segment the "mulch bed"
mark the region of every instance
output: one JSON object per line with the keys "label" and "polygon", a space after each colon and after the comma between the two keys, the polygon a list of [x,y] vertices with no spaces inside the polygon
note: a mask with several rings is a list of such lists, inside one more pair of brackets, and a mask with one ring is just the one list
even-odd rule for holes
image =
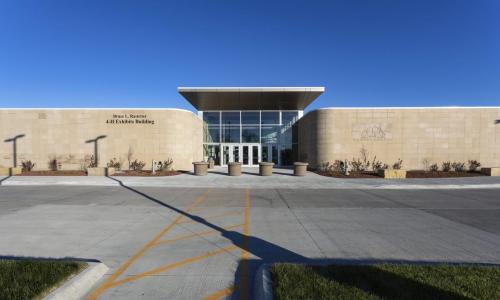
{"label": "mulch bed", "polygon": [[448,171],[450,172],[438,171],[434,172],[430,171],[414,170],[416,171],[407,171],[407,178],[440,178],[461,177],[467,177],[486,176],[486,175],[479,172],[456,172]]}
{"label": "mulch bed", "polygon": [[329,172],[321,171],[317,171],[316,173],[323,176],[339,178],[352,178],[350,179],[359,178],[373,178],[371,179],[379,178],[383,178],[374,172],[352,172],[348,175],[343,174],[341,173]]}
{"label": "mulch bed", "polygon": [[[465,171],[461,172],[457,172],[449,171],[450,172],[438,171],[434,172],[430,171],[416,170],[407,171],[407,178],[440,178],[463,177],[468,177],[487,176],[479,172],[469,172]],[[320,171],[315,172],[320,175],[330,177],[351,179],[358,178],[370,178],[374,179],[377,178],[384,178],[373,172],[352,172],[348,175],[340,173]]]}
{"label": "mulch bed", "polygon": [[55,171],[45,170],[41,170],[39,171],[28,171],[24,172],[24,171],[19,175],[17,176],[87,176],[86,172],[84,171],[70,170],[61,170]]}
{"label": "mulch bed", "polygon": [[154,174],[149,170],[142,170],[138,171],[130,170],[125,170],[123,171],[118,171],[112,176],[130,176],[151,177],[172,176],[183,174],[179,171],[165,171],[157,172]]}

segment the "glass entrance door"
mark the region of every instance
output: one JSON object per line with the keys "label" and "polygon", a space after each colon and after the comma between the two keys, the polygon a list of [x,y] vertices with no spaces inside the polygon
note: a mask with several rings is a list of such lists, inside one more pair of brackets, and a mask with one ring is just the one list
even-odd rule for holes
{"label": "glass entrance door", "polygon": [[261,161],[266,162],[273,162],[277,167],[279,164],[279,156],[278,145],[276,144],[262,144],[261,147],[261,152],[262,154]]}
{"label": "glass entrance door", "polygon": [[261,160],[260,148],[258,144],[222,144],[222,166],[226,165],[230,162],[241,162],[243,166],[258,166],[258,164]]}
{"label": "glass entrance door", "polygon": [[241,156],[240,152],[242,147],[238,144],[222,144],[222,156],[223,160],[222,161],[222,165],[224,166],[231,162],[241,162]]}
{"label": "glass entrance door", "polygon": [[258,166],[258,164],[260,160],[259,145],[243,145],[239,147],[243,148],[242,149],[242,164],[245,166]]}

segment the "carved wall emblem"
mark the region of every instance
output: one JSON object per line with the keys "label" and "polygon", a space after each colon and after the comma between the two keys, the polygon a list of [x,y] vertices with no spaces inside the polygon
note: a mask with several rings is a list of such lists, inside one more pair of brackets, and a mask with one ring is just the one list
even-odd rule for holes
{"label": "carved wall emblem", "polygon": [[385,123],[365,123],[361,124],[357,124],[353,126],[352,133],[352,138],[356,140],[383,140],[392,139],[391,124]]}

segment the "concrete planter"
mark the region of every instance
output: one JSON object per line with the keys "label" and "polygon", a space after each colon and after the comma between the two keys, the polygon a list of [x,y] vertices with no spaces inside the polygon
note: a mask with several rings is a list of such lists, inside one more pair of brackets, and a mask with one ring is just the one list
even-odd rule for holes
{"label": "concrete planter", "polygon": [[115,174],[115,168],[107,167],[95,167],[93,168],[87,168],[87,176],[111,176]]}
{"label": "concrete planter", "polygon": [[270,176],[272,175],[274,163],[266,162],[260,162],[259,165],[259,175],[262,176]]}
{"label": "concrete planter", "polygon": [[308,163],[302,162],[295,162],[294,165],[294,176],[305,176],[307,171]]}
{"label": "concrete planter", "polygon": [[207,162],[193,162],[194,171],[194,175],[199,176],[203,176],[207,175],[209,163]]}
{"label": "concrete planter", "polygon": [[22,167],[12,167],[14,168],[10,168],[10,174],[11,176],[20,175],[22,172]]}
{"label": "concrete planter", "polygon": [[241,174],[241,163],[239,162],[232,162],[228,163],[228,175],[231,176],[240,176]]}
{"label": "concrete planter", "polygon": [[482,173],[489,176],[500,176],[500,167],[489,167],[487,168],[481,168],[481,173]]}
{"label": "concrete planter", "polygon": [[384,178],[389,179],[402,179],[406,178],[406,170],[396,169],[388,169],[384,170],[380,170],[379,169],[378,174]]}
{"label": "concrete planter", "polygon": [[210,169],[214,168],[214,164],[215,162],[211,157],[208,161],[209,164],[208,167]]}
{"label": "concrete planter", "polygon": [[9,176],[20,175],[22,172],[22,168],[20,167],[13,167],[9,168],[5,167],[0,167],[0,176]]}

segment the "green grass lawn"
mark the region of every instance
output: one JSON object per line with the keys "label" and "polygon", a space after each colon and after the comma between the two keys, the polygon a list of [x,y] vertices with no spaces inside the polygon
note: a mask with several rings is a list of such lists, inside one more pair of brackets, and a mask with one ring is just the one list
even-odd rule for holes
{"label": "green grass lawn", "polygon": [[0,259],[0,299],[35,299],[43,297],[47,293],[55,286],[60,284],[71,275],[75,274],[82,270],[86,267],[86,263],[54,260],[20,260]]}
{"label": "green grass lawn", "polygon": [[468,265],[423,265],[401,264],[349,265],[308,266],[293,264],[274,264],[271,269],[273,284],[273,290],[275,299],[378,299],[500,299],[500,268],[495,267]]}

